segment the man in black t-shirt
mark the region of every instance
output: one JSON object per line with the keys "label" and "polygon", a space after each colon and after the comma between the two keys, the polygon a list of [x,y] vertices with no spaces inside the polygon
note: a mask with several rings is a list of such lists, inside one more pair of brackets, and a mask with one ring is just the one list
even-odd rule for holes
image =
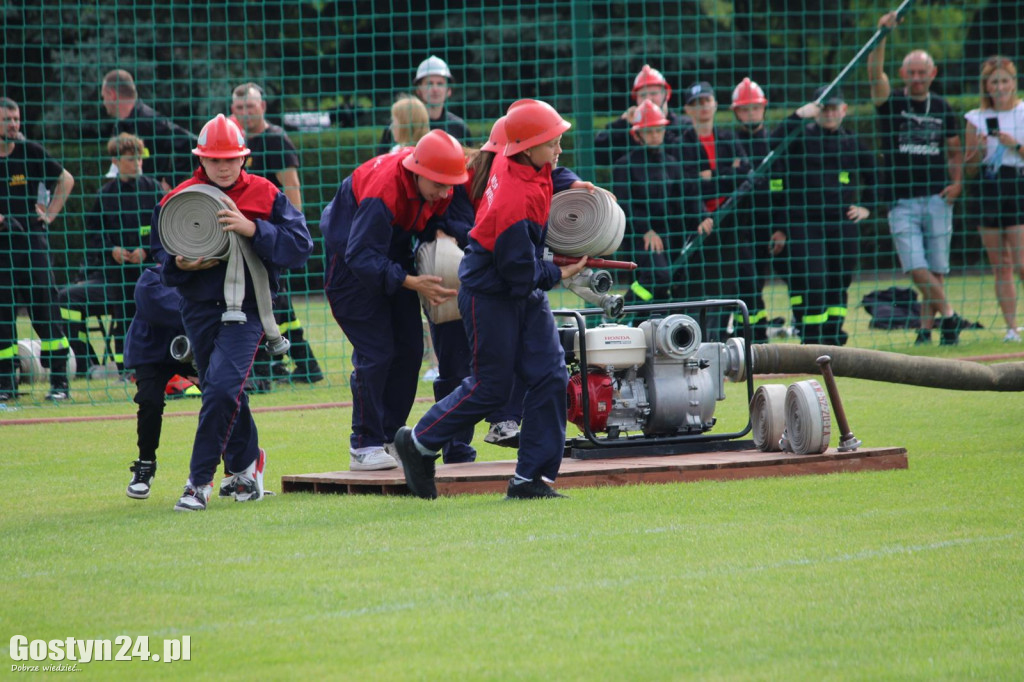
{"label": "man in black t-shirt", "polygon": [[[139,99],[132,75],[125,70],[112,70],[104,76],[101,91],[104,108],[109,115],[117,119],[108,137],[115,137],[121,133],[133,134],[147,143],[143,153],[143,174],[155,178],[167,191],[191,176],[195,168],[191,151],[198,139],[188,131],[172,122]],[[108,177],[117,177],[116,168],[112,167]]]}
{"label": "man in black t-shirt", "polygon": [[[249,82],[236,87],[232,94],[231,112],[246,137],[247,146],[251,150],[244,167],[247,172],[268,179],[283,192],[298,210],[302,210],[301,190],[298,172],[300,161],[296,147],[281,127],[268,122],[265,117],[267,105],[262,88],[255,83]],[[254,389],[260,391],[269,390],[270,380],[275,373],[296,382],[313,383],[323,380],[323,374],[309,344],[304,338],[304,329],[294,310],[286,284],[288,278],[282,278],[275,305],[275,317],[281,332],[291,343],[289,354],[295,369],[289,374],[281,362],[272,363],[266,349],[261,345],[253,370]]]}
{"label": "man in black t-shirt", "polygon": [[[867,58],[872,101],[876,108],[884,152],[891,171],[890,187],[893,201],[889,213],[890,229],[904,272],[908,272],[923,298],[921,324],[916,341],[917,345],[929,344],[936,314],[940,315],[941,345],[956,345],[964,324],[947,299],[944,289],[944,279],[949,270],[949,255],[952,232],[952,205],[961,194],[962,152],[959,134],[960,122],[948,103],[929,91],[938,71],[931,56],[922,50],[911,51],[904,59],[899,72],[906,87],[894,92],[884,70],[885,36]],[[896,12],[890,12],[879,19],[879,27],[894,29],[898,22]]]}
{"label": "man in black t-shirt", "polygon": [[14,380],[17,357],[17,309],[19,305],[27,306],[34,330],[40,339],[42,364],[50,369],[50,389],[47,400],[61,401],[70,398],[67,370],[69,345],[56,304],[56,293],[49,253],[48,227],[60,213],[74,185],[74,178],[37,143],[24,140],[20,133],[20,109],[17,103],[7,98],[0,98],[0,402],[18,397]]}

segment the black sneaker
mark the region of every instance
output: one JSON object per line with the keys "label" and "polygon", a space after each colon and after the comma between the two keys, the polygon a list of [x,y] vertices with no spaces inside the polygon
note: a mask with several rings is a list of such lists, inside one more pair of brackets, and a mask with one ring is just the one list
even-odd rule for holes
{"label": "black sneaker", "polygon": [[960,333],[962,329],[967,328],[964,320],[955,313],[949,317],[941,319],[940,324],[941,337],[940,340],[940,345],[945,346],[949,346],[958,345]]}
{"label": "black sneaker", "polygon": [[515,479],[510,480],[507,490],[507,499],[532,499],[555,498],[566,498],[567,496],[558,492],[552,488],[544,481],[539,477],[534,480],[524,482],[516,484]]}
{"label": "black sneaker", "polygon": [[403,466],[407,486],[414,495],[424,499],[437,499],[437,492],[435,478],[435,461],[437,457],[424,456],[417,448],[413,440],[411,428],[403,427],[396,432],[394,445]]}
{"label": "black sneaker", "polygon": [[134,473],[132,479],[126,491],[127,496],[134,499],[146,499],[150,496],[151,481],[155,474],[157,467],[156,461],[150,461],[136,460],[129,470]]}
{"label": "black sneaker", "polygon": [[66,382],[51,385],[51,387],[46,395],[45,400],[56,403],[66,401],[70,399],[70,389]]}
{"label": "black sneaker", "polygon": [[916,338],[914,344],[916,346],[924,346],[932,344],[932,330],[922,328],[917,330]]}
{"label": "black sneaker", "polygon": [[315,359],[304,362],[297,363],[295,369],[291,375],[292,382],[314,384],[323,380],[324,376],[318,363]]}

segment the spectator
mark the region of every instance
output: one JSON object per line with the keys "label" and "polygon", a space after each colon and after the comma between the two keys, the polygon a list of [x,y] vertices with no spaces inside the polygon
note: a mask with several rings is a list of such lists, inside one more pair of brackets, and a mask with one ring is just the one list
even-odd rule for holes
{"label": "spectator", "polygon": [[683,130],[690,125],[689,119],[670,110],[668,105],[672,92],[671,86],[660,72],[645,64],[635,78],[631,92],[635,103],[597,134],[594,144],[595,164],[609,166],[622,156],[634,150],[638,144],[637,138],[630,133],[636,110],[644,101],[651,101],[656,105],[667,120],[664,144],[669,153],[678,157],[679,153],[677,148],[680,143]]}
{"label": "spectator", "polygon": [[[921,49],[906,54],[899,71],[905,87],[894,93],[884,69],[886,39],[884,35],[867,59],[872,102],[875,106],[887,161],[892,169],[891,190],[893,199],[888,218],[891,233],[904,272],[908,272],[922,297],[921,325],[914,345],[930,345],[936,315],[940,316],[940,345],[957,345],[964,322],[955,312],[945,293],[943,280],[949,271],[950,247],[953,229],[953,204],[962,192],[962,151],[957,120],[952,108],[944,99],[930,92],[937,70],[931,55]],[[897,13],[891,12],[880,17],[879,29],[897,27]]]}
{"label": "spectator", "polygon": [[972,174],[977,173],[979,160],[983,168],[982,177],[979,181],[978,212],[979,232],[994,272],[997,299],[1007,327],[1004,342],[1021,343],[1016,314],[1017,295],[1014,274],[1024,283],[1024,106],[1018,94],[1016,65],[1003,56],[993,56],[985,61],[981,70],[981,107],[966,113],[966,164]]}
{"label": "spectator", "polygon": [[[190,150],[195,142],[195,136],[163,116],[139,99],[134,79],[128,71],[117,69],[107,73],[102,80],[101,95],[105,112],[117,120],[112,129],[111,138],[123,132],[133,134],[153,146],[143,149],[143,173],[157,180],[166,191],[190,176],[193,169]],[[112,167],[108,176],[116,176],[116,169]]]}
{"label": "spectator", "polygon": [[160,267],[156,266],[144,270],[139,277],[134,290],[135,315],[126,334],[124,349],[125,366],[134,370],[136,390],[134,401],[138,406],[136,421],[138,456],[129,469],[133,475],[126,491],[127,496],[136,499],[146,499],[150,496],[151,482],[157,470],[157,450],[160,444],[166,385],[177,375],[194,375],[196,371],[191,364],[174,359],[170,353],[172,341],[185,333],[179,310],[181,298],[176,289],[163,284],[160,279]]}
{"label": "spectator", "polygon": [[428,500],[438,496],[434,478],[436,451],[466,427],[473,425],[508,401],[516,378],[525,384],[524,415],[516,471],[506,490],[509,498],[548,498],[561,496],[544,481],[556,479],[564,450],[567,377],[562,349],[545,292],[584,268],[587,258],[561,268],[542,259],[545,232],[553,186],[551,171],[560,153],[561,134],[571,126],[549,104],[533,100],[521,100],[510,107],[504,123],[508,140],[503,156],[494,159],[487,191],[469,236],[469,247],[460,267],[459,307],[473,354],[472,373],[453,393],[434,405],[413,429],[400,428],[394,442],[411,492]]}
{"label": "spectator", "polygon": [[20,109],[16,101],[0,96],[0,400],[16,399],[15,366],[17,359],[17,306],[22,303],[27,306],[34,330],[40,339],[42,364],[50,369],[50,388],[45,399],[56,402],[70,398],[68,376],[69,343],[60,319],[49,251],[49,227],[58,216],[74,186],[74,177],[40,145],[24,139],[20,132]]}
{"label": "spectator", "polygon": [[333,315],[352,346],[351,395],[354,403],[350,441],[350,470],[374,470],[396,468],[398,463],[385,449],[408,416],[415,398],[423,349],[419,294],[438,305],[457,293],[444,287],[439,276],[414,274],[412,241],[449,208],[452,187],[467,181],[463,149],[454,137],[435,129],[422,138],[415,147],[373,158],[357,168],[341,185],[322,215],[320,225],[325,241],[325,287]]}
{"label": "spectator", "polygon": [[[738,297],[746,303],[750,317],[752,341],[760,343],[767,342],[768,313],[763,296],[763,289],[774,267],[788,280],[787,253],[786,249],[787,233],[784,203],[784,184],[781,164],[776,162],[766,175],[757,179],[750,193],[742,197],[740,206],[737,210],[738,256],[737,275]],[[749,160],[740,170],[754,170],[772,150],[773,140],[765,126],[765,115],[768,101],[761,87],[749,78],[745,78],[733,89],[731,107],[738,124],[735,130],[736,139],[743,147],[743,155]],[[733,320],[737,330],[742,324],[742,319],[738,315]]]}
{"label": "spectator", "polygon": [[402,94],[391,107],[391,122],[389,128],[395,145],[389,151],[394,152],[404,147],[413,146],[430,130],[430,121],[426,106],[416,97]]}
{"label": "spectator", "polygon": [[[834,89],[820,106],[814,103],[802,107],[786,121],[787,126],[807,125],[803,135],[791,144],[787,157],[788,176],[786,184],[791,194],[791,260],[793,287],[804,307],[800,332],[803,344],[845,345],[848,336],[843,327],[847,312],[847,292],[858,264],[859,252],[859,224],[871,214],[869,208],[876,185],[874,156],[842,124],[848,109],[842,94]],[[815,102],[824,95],[825,88],[819,88],[814,97]],[[801,119],[814,114],[814,122],[805,125]]]}
{"label": "spectator", "polygon": [[[748,166],[742,148],[732,131],[715,126],[715,116],[718,106],[712,85],[704,80],[693,84],[685,91],[686,99],[685,111],[694,124],[682,134],[682,162],[685,194],[698,199],[704,218],[711,217],[745,177]],[[734,221],[725,225],[702,219],[698,226],[698,232],[707,236],[701,248],[690,257],[685,269],[686,275],[681,287],[683,298],[691,301],[736,296],[737,243],[739,238]],[[704,336],[706,340],[722,340],[725,334],[728,311],[715,310],[708,313]]]}
{"label": "spectator", "polygon": [[[440,129],[449,134],[465,146],[470,143],[471,134],[464,121],[447,109],[447,103],[452,93],[450,82],[454,79],[446,62],[436,56],[432,55],[419,64],[413,83],[415,94],[425,105],[430,119],[430,130]],[[377,154],[384,154],[391,150],[396,141],[393,137],[392,129],[389,125],[383,131]]]}
{"label": "spectator", "polygon": [[[255,83],[249,82],[236,87],[232,94],[231,114],[241,125],[250,153],[245,162],[245,168],[248,173],[267,179],[282,191],[295,208],[301,212],[303,205],[298,170],[300,163],[296,147],[281,127],[270,123],[265,118],[267,103],[262,89]],[[293,307],[287,284],[287,278],[282,278],[275,305],[275,319],[283,336],[290,341],[289,355],[295,367],[290,374],[279,361],[272,366],[269,354],[262,345],[253,368],[257,379],[267,381],[260,388],[269,390],[269,380],[275,373],[279,378],[304,383],[315,383],[323,380],[323,373],[305,336],[303,326]]]}
{"label": "spectator", "polygon": [[101,369],[89,344],[85,318],[110,314],[110,332],[114,341],[114,358],[119,371],[123,371],[124,336],[135,312],[133,293],[137,279],[152,259],[148,250],[152,215],[164,192],[154,180],[142,174],[144,142],[135,136],[123,132],[108,142],[107,151],[118,170],[118,176],[102,186],[86,219],[86,276],[84,281],[64,288],[58,293],[58,302],[68,330],[71,346],[82,372],[88,367],[90,377]]}
{"label": "spectator", "polygon": [[238,503],[262,499],[266,452],[259,446],[257,432],[243,387],[264,332],[250,284],[242,307],[246,321],[224,325],[222,315],[225,310],[224,283],[228,268],[226,261],[198,259],[193,261],[166,253],[160,239],[162,205],[178,192],[193,185],[212,185],[227,194],[229,208],[217,212],[222,229],[251,240],[252,248],[266,267],[272,295],[276,292],[281,268],[302,266],[313,248],[304,217],[270,181],[247,173],[243,168],[244,158],[250,152],[238,127],[221,114],[203,127],[194,153],[201,162],[193,178],[181,184],[154,210],[152,240],[153,256],[162,266],[162,282],[179,290],[182,320],[192,347],[202,389],[202,403],[191,458],[189,477],[175,511],[205,511],[212,489],[212,480],[222,455],[230,474],[220,490],[231,490]]}
{"label": "spectator", "polygon": [[[627,297],[628,304],[671,301],[672,270],[669,255],[677,250],[676,238],[683,233],[685,215],[683,204],[682,167],[679,159],[665,148],[666,127],[669,121],[655,102],[648,99],[635,108],[630,136],[640,143],[618,159],[613,166],[613,191],[626,215],[630,233],[632,256],[639,266]],[[695,207],[688,214],[693,215],[699,210]]]}

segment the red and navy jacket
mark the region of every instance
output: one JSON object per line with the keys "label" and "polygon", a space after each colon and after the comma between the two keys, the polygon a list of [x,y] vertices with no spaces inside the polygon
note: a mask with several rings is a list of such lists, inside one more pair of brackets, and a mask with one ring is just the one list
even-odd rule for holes
{"label": "red and navy jacket", "polygon": [[423,233],[429,222],[445,213],[451,201],[451,195],[432,204],[425,201],[419,193],[414,174],[401,165],[404,158],[413,153],[414,148],[406,148],[394,153],[377,156],[358,167],[340,186],[335,196],[322,213],[320,227],[325,239],[326,265],[325,287],[328,292],[374,298],[393,295],[400,290],[407,275],[415,273],[411,240]]}
{"label": "red and navy jacket", "polygon": [[561,274],[558,265],[542,260],[553,186],[551,165],[546,165],[539,170],[530,165],[516,163],[501,155],[494,159],[488,185],[477,213],[475,225],[470,233],[469,245],[459,271],[461,285],[476,293],[505,298],[526,298],[536,289],[549,290],[560,282]]}
{"label": "red and navy jacket", "polygon": [[[473,202],[470,196],[474,175],[473,169],[469,169],[469,180],[463,185],[454,186],[451,202],[443,220],[437,227],[456,239],[460,247],[464,249],[468,244],[469,233],[475,224],[477,211],[484,198]],[[566,167],[559,166],[552,169],[551,175],[554,194],[569,189],[573,183],[582,180],[572,170]]]}
{"label": "red and navy jacket", "polygon": [[[278,291],[280,269],[302,267],[312,251],[313,245],[304,217],[269,180],[249,174],[242,170],[237,181],[229,188],[220,187],[211,181],[200,165],[191,178],[174,188],[153,211],[151,242],[154,259],[162,265],[162,280],[166,285],[177,287],[182,297],[190,301],[216,302],[224,300],[223,288],[227,265],[223,262],[210,269],[195,271],[187,271],[177,268],[174,257],[165,251],[160,241],[159,230],[161,209],[168,199],[187,187],[205,183],[219,188],[234,201],[241,213],[256,224],[256,231],[250,241],[254,250],[266,267],[273,295]],[[243,308],[255,308],[255,296],[251,276],[246,278],[246,290]]]}

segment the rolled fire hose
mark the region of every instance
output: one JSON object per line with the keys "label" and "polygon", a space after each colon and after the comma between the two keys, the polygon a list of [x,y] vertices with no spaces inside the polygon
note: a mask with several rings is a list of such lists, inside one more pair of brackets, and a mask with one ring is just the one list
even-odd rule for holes
{"label": "rolled fire hose", "polygon": [[763,452],[771,452],[780,450],[780,441],[783,435],[786,424],[785,411],[786,387],[778,384],[767,384],[759,387],[755,392],[750,404],[750,415],[753,439],[756,447]]}
{"label": "rolled fire hose", "polygon": [[[22,339],[17,342],[17,352],[20,374],[19,383],[29,384],[44,380],[48,376],[49,370],[43,367],[41,360],[41,342],[36,339]],[[73,349],[68,348],[67,371],[69,378],[77,373],[77,360]]]}
{"label": "rolled fire hose", "polygon": [[193,260],[215,258],[226,262],[227,268],[224,284],[224,297],[227,309],[222,316],[223,323],[245,323],[246,316],[242,309],[245,292],[245,271],[247,265],[252,278],[257,307],[266,338],[267,351],[274,355],[282,355],[288,352],[290,342],[281,335],[273,314],[273,303],[266,268],[253,249],[248,239],[221,228],[217,212],[228,208],[227,196],[217,188],[204,184],[196,184],[183,189],[167,200],[161,212],[159,235],[164,248],[171,254]]}
{"label": "rolled fire hose", "polygon": [[609,255],[618,249],[623,239],[625,230],[625,215],[610,192],[599,188],[592,193],[585,189],[573,189],[555,193],[551,202],[546,239],[546,245],[555,253],[571,257],[592,256],[597,257]]}
{"label": "rolled fire hose", "polygon": [[[453,238],[438,238],[433,241],[421,244],[416,252],[416,266],[418,274],[440,276],[444,287],[457,290],[460,284],[458,270],[463,257],[463,252]],[[432,305],[424,295],[420,294],[420,301],[428,317],[435,325],[461,319],[456,297],[451,298],[440,305]]]}
{"label": "rolled fire hose", "polygon": [[782,450],[804,455],[823,453],[828,448],[831,428],[831,416],[827,395],[821,385],[814,379],[793,383],[786,391],[784,404],[786,429],[781,438],[780,446]]}

